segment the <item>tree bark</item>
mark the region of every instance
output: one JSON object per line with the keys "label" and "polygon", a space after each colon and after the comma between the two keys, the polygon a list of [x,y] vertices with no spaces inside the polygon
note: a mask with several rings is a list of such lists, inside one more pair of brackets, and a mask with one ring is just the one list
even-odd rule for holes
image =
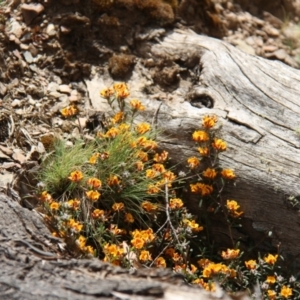
{"label": "tree bark", "polygon": [[[300,188],[299,184],[300,140],[296,130],[299,125],[300,72],[277,61],[271,61],[244,53],[225,42],[196,34],[190,31],[179,31],[171,33],[160,42],[151,46],[142,44],[139,49],[140,53],[146,57],[148,64],[138,62],[128,83],[131,91],[131,96],[140,98],[147,108],[146,119],[150,121],[156,119],[158,128],[164,129],[160,138],[162,147],[170,152],[174,162],[182,164],[188,156],[197,155],[196,147],[191,138],[193,131],[200,128],[202,115],[216,114],[222,123],[221,136],[228,144],[228,150],[220,156],[220,167],[234,169],[237,175],[236,186],[226,190],[224,198],[237,200],[245,213],[243,226],[237,234],[241,235],[247,248],[248,238],[261,241],[261,250],[274,251],[280,246],[280,251],[295,258],[300,253],[299,220],[299,212]],[[86,82],[93,107],[98,110],[107,111],[107,107],[99,95],[99,90],[110,85],[112,81],[108,73]],[[222,234],[222,223],[216,231],[221,239]]]}

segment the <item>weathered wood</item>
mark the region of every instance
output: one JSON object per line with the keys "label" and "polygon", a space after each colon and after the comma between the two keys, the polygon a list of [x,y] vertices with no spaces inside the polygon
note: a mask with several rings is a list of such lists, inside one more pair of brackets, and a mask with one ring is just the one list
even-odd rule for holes
{"label": "weathered wood", "polygon": [[[199,35],[189,31],[171,32],[160,44],[154,44],[150,49],[142,46],[140,50],[153,64],[172,62],[172,67],[178,70],[176,76],[178,80],[172,79],[169,85],[154,87],[152,72],[140,63],[137,63],[129,83],[132,92],[131,96],[140,98],[147,107],[147,120],[152,120],[161,100],[163,103],[157,115],[158,127],[163,129],[162,146],[171,152],[174,162],[184,162],[187,157],[196,154],[196,148],[191,138],[192,132],[200,126],[201,117],[206,114],[216,114],[223,125],[221,134],[228,144],[228,151],[221,155],[220,166],[233,168],[237,174],[236,187],[226,191],[226,199],[235,199],[241,204],[247,223],[242,230],[245,237],[253,235],[270,237],[274,249],[281,243],[281,250],[294,256],[300,253],[299,221],[298,206],[292,207],[291,196],[299,200],[300,190],[299,180],[300,160],[300,139],[295,130],[299,125],[300,71],[276,61],[271,61],[246,54],[222,41]],[[86,82],[94,108],[105,112],[108,108],[99,96],[99,90],[113,82],[107,73],[100,76]],[[156,76],[165,76],[162,72]]]}

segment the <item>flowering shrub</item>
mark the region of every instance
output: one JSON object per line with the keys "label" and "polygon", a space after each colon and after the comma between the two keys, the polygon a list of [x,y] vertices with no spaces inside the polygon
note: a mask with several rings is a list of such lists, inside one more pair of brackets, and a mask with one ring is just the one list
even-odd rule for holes
{"label": "flowering shrub", "polygon": [[[281,274],[278,254],[270,254],[244,261],[244,254],[232,235],[231,228],[238,225],[244,213],[236,200],[222,198],[222,192],[226,184],[233,182],[236,176],[232,169],[222,169],[219,165],[219,155],[227,149],[227,143],[217,136],[217,116],[203,116],[201,128],[193,133],[191,138],[195,141],[199,155],[187,158],[186,165],[190,169],[185,178],[185,186],[199,201],[199,215],[195,217],[189,213],[184,200],[177,196],[175,187],[179,182],[179,177],[164,164],[168,161],[168,151],[158,151],[158,146],[154,138],[156,134],[149,123],[135,123],[135,115],[146,109],[138,99],[127,100],[130,94],[126,83],[116,83],[111,87],[101,91],[100,95],[107,100],[115,114],[105,121],[105,128],[97,133],[93,142],[77,141],[71,149],[62,142],[57,142],[54,153],[45,160],[40,178],[45,189],[39,192],[39,198],[45,213],[45,220],[56,236],[64,238],[73,254],[79,257],[94,256],[104,261],[127,268],[142,267],[172,268],[174,272],[183,274],[187,282],[198,285],[209,291],[214,291],[216,280],[229,292],[252,289],[258,282],[264,299],[299,299],[299,285],[293,277],[286,279]],[[207,238],[210,216],[217,213],[226,221],[233,247],[215,251]],[[74,107],[68,107],[60,111],[64,117],[72,117],[79,111]]]}

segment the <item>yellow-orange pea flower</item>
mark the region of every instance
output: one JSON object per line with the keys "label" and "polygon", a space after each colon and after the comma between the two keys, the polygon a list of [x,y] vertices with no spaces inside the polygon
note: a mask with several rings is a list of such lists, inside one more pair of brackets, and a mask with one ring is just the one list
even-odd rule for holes
{"label": "yellow-orange pea flower", "polygon": [[39,199],[42,201],[49,202],[49,203],[53,201],[52,197],[47,191],[43,191],[40,196]]}
{"label": "yellow-orange pea flower", "polygon": [[100,180],[97,178],[96,178],[92,177],[94,178],[90,178],[87,180],[87,184],[92,188],[96,189],[101,188],[102,184],[101,180]]}
{"label": "yellow-orange pea flower", "polygon": [[119,129],[114,127],[110,128],[105,134],[105,137],[111,138],[115,138],[119,133]]}
{"label": "yellow-orange pea flower", "polygon": [[215,116],[211,116],[207,115],[203,117],[202,122],[203,127],[209,129],[213,127],[215,126],[213,125],[215,125],[217,121],[217,117]]}
{"label": "yellow-orange pea flower", "polygon": [[129,96],[129,91],[127,85],[124,83],[115,83],[113,86],[114,89],[116,93],[117,97],[124,99],[125,98]]}
{"label": "yellow-orange pea flower", "polygon": [[79,201],[76,197],[75,199],[72,199],[67,202],[68,207],[76,211],[77,210],[80,208],[80,199]]}
{"label": "yellow-orange pea flower", "polygon": [[226,150],[227,149],[227,145],[226,142],[221,139],[214,139],[213,144],[212,142],[212,146],[218,151],[221,152]]}
{"label": "yellow-orange pea flower", "polygon": [[266,281],[266,282],[270,284],[274,284],[276,281],[276,277],[274,276],[267,276]]}
{"label": "yellow-orange pea flower", "polygon": [[149,178],[153,178],[159,175],[159,172],[156,171],[152,169],[147,169],[146,172],[146,177]]}
{"label": "yellow-orange pea flower", "polygon": [[158,206],[157,205],[152,203],[148,201],[143,201],[145,202],[142,202],[141,206],[145,211],[149,212],[157,210]]}
{"label": "yellow-orange pea flower", "polygon": [[256,269],[257,264],[256,260],[247,260],[249,261],[245,261],[245,265],[247,269],[252,270]]}
{"label": "yellow-orange pea flower", "polygon": [[276,298],[276,291],[272,290],[268,290],[267,293],[269,299],[271,300],[275,300]]}
{"label": "yellow-orange pea flower", "polygon": [[83,175],[81,171],[77,170],[72,172],[71,172],[70,176],[67,178],[69,179],[73,182],[79,182],[83,179]]}
{"label": "yellow-orange pea flower", "polygon": [[227,249],[226,251],[222,251],[221,255],[223,259],[228,260],[234,259],[238,257],[240,252],[240,250],[238,249]]}
{"label": "yellow-orange pea flower", "polygon": [[183,201],[179,198],[173,198],[169,200],[171,201],[170,202],[169,205],[170,209],[181,209],[179,208],[183,207]]}
{"label": "yellow-orange pea flower", "polygon": [[130,223],[134,223],[134,218],[131,213],[125,213],[125,222]]}
{"label": "yellow-orange pea flower", "polygon": [[279,255],[275,255],[269,254],[265,257],[264,256],[264,261],[269,264],[272,265],[274,265],[276,263],[278,256]]}
{"label": "yellow-orange pea flower", "polygon": [[144,163],[141,161],[137,161],[135,164],[136,169],[139,171],[145,170],[144,169]]}
{"label": "yellow-orange pea flower", "polygon": [[151,128],[150,124],[146,123],[141,123],[137,125],[135,129],[138,134],[143,134],[149,131]]}
{"label": "yellow-orange pea flower", "polygon": [[209,148],[207,147],[200,147],[197,149],[200,155],[203,156],[208,156],[209,154]]}
{"label": "yellow-orange pea flower", "polygon": [[173,248],[168,248],[165,250],[165,254],[170,257],[174,257],[173,256],[175,252],[175,249]]}
{"label": "yellow-orange pea flower", "polygon": [[214,179],[217,175],[217,171],[216,173],[215,169],[207,168],[204,172],[203,170],[202,176],[203,174],[203,177],[210,179]]}
{"label": "yellow-orange pea flower", "polygon": [[50,209],[56,211],[59,209],[60,205],[58,202],[53,201],[50,205]]}
{"label": "yellow-orange pea flower", "polygon": [[123,112],[119,112],[115,114],[112,119],[113,124],[119,123],[123,121],[125,116],[124,117],[124,113]]}
{"label": "yellow-orange pea flower", "polygon": [[77,232],[80,232],[82,230],[83,226],[81,223],[77,222],[73,219],[70,219],[67,224],[68,227]]}
{"label": "yellow-orange pea flower", "polygon": [[86,238],[84,236],[80,235],[76,241],[77,246],[82,250],[83,250],[86,244]]}
{"label": "yellow-orange pea flower", "polygon": [[191,157],[187,159],[187,162],[190,168],[193,169],[194,169],[200,165],[200,162],[198,158],[196,157]]}
{"label": "yellow-orange pea flower", "polygon": [[147,153],[143,151],[139,151],[137,154],[137,157],[143,162],[147,162],[149,158],[148,159],[148,155]]}
{"label": "yellow-orange pea flower", "polygon": [[151,185],[148,185],[147,192],[149,194],[156,194],[160,192],[161,190],[159,187],[159,186],[153,184],[149,184]]}
{"label": "yellow-orange pea flower", "polygon": [[103,216],[104,214],[104,210],[96,209],[92,212],[91,211],[91,215],[93,219],[97,219]]}
{"label": "yellow-orange pea flower", "polygon": [[78,113],[78,109],[75,107],[77,106],[71,105],[69,106],[68,106],[64,108],[61,110],[61,114],[65,117],[69,117],[74,115]]}
{"label": "yellow-orange pea flower", "polygon": [[194,184],[190,184],[191,192],[196,193],[198,193],[202,195],[202,196],[206,196],[212,193],[213,189],[214,188],[210,185],[205,184],[201,183],[198,183]]}
{"label": "yellow-orange pea flower", "polygon": [[162,163],[166,161],[168,157],[168,153],[167,151],[163,151],[163,152],[159,154],[157,153],[154,155],[153,160],[154,161],[158,163]]}
{"label": "yellow-orange pea flower", "polygon": [[225,179],[234,179],[236,176],[233,170],[229,169],[223,169],[221,172],[221,176]]}
{"label": "yellow-orange pea flower", "polygon": [[292,296],[293,292],[292,294],[292,289],[284,285],[285,286],[282,286],[280,293],[281,296],[285,298],[290,298],[288,297]]}
{"label": "yellow-orange pea flower", "polygon": [[114,175],[110,175],[109,180],[108,178],[107,182],[109,186],[119,185],[121,182],[118,177],[119,176]]}
{"label": "yellow-orange pea flower", "polygon": [[226,206],[228,210],[233,211],[235,211],[239,209],[240,208],[240,204],[239,206],[238,203],[234,200],[227,200]]}
{"label": "yellow-orange pea flower", "polygon": [[209,135],[204,131],[195,131],[192,136],[193,140],[197,142],[204,142],[209,140]]}
{"label": "yellow-orange pea flower", "polygon": [[100,154],[99,153],[95,153],[97,154],[92,155],[89,160],[89,163],[92,164],[96,164],[96,163],[98,159]]}
{"label": "yellow-orange pea flower", "polygon": [[130,104],[133,110],[138,110],[142,111],[146,109],[145,108],[140,101],[136,99],[132,99],[130,102]]}
{"label": "yellow-orange pea flower", "polygon": [[114,90],[111,88],[106,88],[100,91],[100,94],[103,98],[107,99],[113,95],[114,94]]}
{"label": "yellow-orange pea flower", "polygon": [[115,211],[120,211],[124,209],[124,207],[125,207],[123,202],[118,202],[120,203],[115,203],[112,205],[112,209]]}
{"label": "yellow-orange pea flower", "polygon": [[138,237],[133,239],[132,238],[131,243],[133,246],[134,247],[137,249],[139,249],[143,248],[143,247],[145,243],[145,241],[141,238]]}
{"label": "yellow-orange pea flower", "polygon": [[152,169],[156,171],[161,173],[165,172],[165,168],[163,164],[159,163],[154,164],[152,165]]}
{"label": "yellow-orange pea flower", "polygon": [[166,262],[164,258],[162,257],[158,257],[155,262],[156,267],[159,267],[166,268]]}
{"label": "yellow-orange pea flower", "polygon": [[142,250],[139,256],[139,260],[142,261],[150,261],[152,260],[150,252],[146,250]]}
{"label": "yellow-orange pea flower", "polygon": [[91,200],[93,201],[97,201],[101,195],[98,191],[92,190],[86,192],[86,196]]}

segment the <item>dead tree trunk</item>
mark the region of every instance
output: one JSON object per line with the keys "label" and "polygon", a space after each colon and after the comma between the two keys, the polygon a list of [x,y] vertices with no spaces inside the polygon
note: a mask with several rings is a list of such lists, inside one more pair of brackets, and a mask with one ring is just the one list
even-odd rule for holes
{"label": "dead tree trunk", "polygon": [[[221,166],[233,168],[238,176],[236,187],[226,191],[226,197],[237,200],[245,212],[246,223],[243,229],[244,237],[250,236],[263,237],[271,236],[272,246],[277,247],[281,242],[281,250],[294,256],[300,254],[299,221],[299,213],[300,187],[299,183],[300,165],[300,139],[296,132],[299,123],[300,107],[299,103],[300,93],[300,71],[276,61],[271,61],[246,54],[224,42],[189,32],[173,32],[159,44],[155,44],[150,48],[143,45],[139,49],[147,58],[147,64],[137,63],[129,83],[132,97],[138,97],[146,104],[148,121],[152,120],[162,100],[157,116],[158,128],[164,128],[163,147],[170,151],[174,161],[182,162],[189,156],[196,154],[196,148],[191,138],[192,132],[200,126],[201,117],[206,114],[217,114],[223,124],[222,137],[227,141],[229,148],[221,157]],[[104,74],[101,78],[97,77],[87,83],[94,109],[107,110],[99,96],[99,89],[109,85],[112,81],[109,76]]]}

